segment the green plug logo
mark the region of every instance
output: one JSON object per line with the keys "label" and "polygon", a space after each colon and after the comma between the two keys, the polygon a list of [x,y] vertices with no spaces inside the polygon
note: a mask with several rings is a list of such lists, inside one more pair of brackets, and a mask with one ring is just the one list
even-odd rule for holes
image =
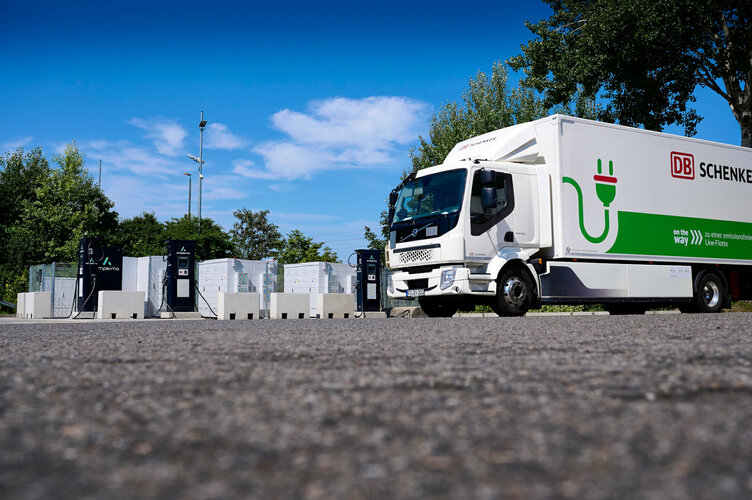
{"label": "green plug logo", "polygon": [[597,165],[598,174],[593,176],[596,183],[596,194],[603,204],[604,208],[608,208],[615,198],[616,194],[616,187],[617,179],[613,175],[613,161],[609,161],[609,176],[602,175],[602,167],[601,160],[598,158]]}
{"label": "green plug logo", "polygon": [[578,199],[579,224],[581,233],[590,242],[594,244],[600,243],[606,239],[610,228],[609,206],[614,201],[616,194],[616,186],[617,180],[613,175],[613,161],[609,161],[609,176],[603,175],[601,159],[597,159],[597,174],[593,176],[596,183],[596,194],[604,207],[604,230],[602,234],[596,237],[592,236],[587,232],[584,222],[583,199],[582,191],[578,183],[573,179],[569,177],[563,177],[561,182],[570,184],[575,188]]}

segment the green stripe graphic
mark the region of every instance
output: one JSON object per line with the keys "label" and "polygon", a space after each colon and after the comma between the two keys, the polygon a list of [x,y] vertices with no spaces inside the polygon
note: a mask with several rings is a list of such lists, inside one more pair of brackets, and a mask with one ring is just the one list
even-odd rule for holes
{"label": "green stripe graphic", "polygon": [[618,234],[613,246],[607,252],[617,254],[674,256],[683,257],[752,260],[752,224],[740,222],[627,212],[618,212]]}

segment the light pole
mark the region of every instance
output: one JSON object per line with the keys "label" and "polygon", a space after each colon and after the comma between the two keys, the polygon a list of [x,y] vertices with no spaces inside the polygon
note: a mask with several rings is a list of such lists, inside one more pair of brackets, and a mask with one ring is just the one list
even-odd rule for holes
{"label": "light pole", "polygon": [[192,191],[191,186],[192,178],[190,173],[184,171],[183,175],[188,176],[189,180],[188,199],[188,218],[190,222],[191,214],[191,195]]}
{"label": "light pole", "polygon": [[202,206],[202,180],[203,182],[202,167],[204,162],[202,156],[203,132],[207,123],[203,116],[203,111],[201,111],[201,119],[199,124],[200,134],[200,142],[199,157],[197,158],[190,154],[188,156],[199,164],[199,189],[198,212],[198,229],[199,235],[201,230]]}

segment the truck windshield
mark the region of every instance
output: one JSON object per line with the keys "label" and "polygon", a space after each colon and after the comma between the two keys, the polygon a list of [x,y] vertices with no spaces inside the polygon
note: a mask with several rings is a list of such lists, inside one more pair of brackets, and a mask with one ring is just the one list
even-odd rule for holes
{"label": "truck windshield", "polygon": [[393,223],[415,219],[432,215],[453,213],[460,209],[465,184],[466,174],[466,169],[457,169],[417,178],[407,183],[400,192],[395,208]]}

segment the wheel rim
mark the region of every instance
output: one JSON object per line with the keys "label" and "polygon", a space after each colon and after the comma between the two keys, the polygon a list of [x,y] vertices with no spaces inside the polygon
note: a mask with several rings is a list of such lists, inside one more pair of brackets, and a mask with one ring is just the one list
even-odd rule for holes
{"label": "wheel rim", "polygon": [[527,293],[526,292],[526,288],[524,283],[519,277],[512,277],[506,281],[503,288],[505,301],[510,305],[519,306],[525,302]]}
{"label": "wheel rim", "polygon": [[716,307],[720,301],[720,291],[718,285],[712,281],[708,281],[703,288],[703,298],[704,302],[707,307],[712,308]]}

